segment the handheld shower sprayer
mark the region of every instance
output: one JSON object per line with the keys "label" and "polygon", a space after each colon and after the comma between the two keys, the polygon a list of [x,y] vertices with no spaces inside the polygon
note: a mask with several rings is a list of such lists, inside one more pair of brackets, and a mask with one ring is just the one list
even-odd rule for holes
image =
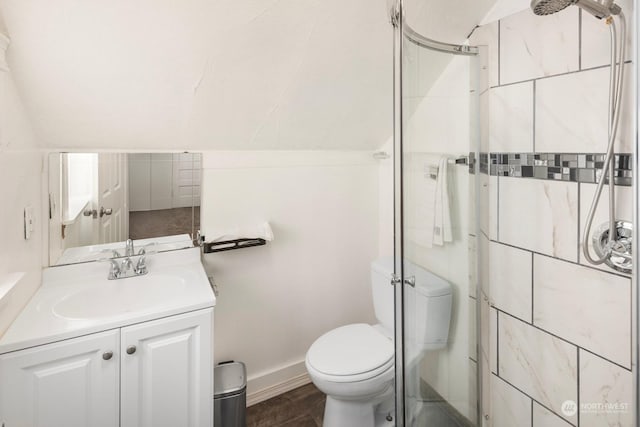
{"label": "handheld shower sprayer", "polygon": [[[611,57],[609,95],[608,141],[606,154],[602,171],[587,218],[583,234],[582,251],[586,260],[595,265],[606,263],[611,268],[626,273],[631,273],[632,263],[632,254],[631,240],[632,224],[624,221],[617,221],[615,217],[615,159],[614,146],[619,125],[621,105],[623,90],[626,31],[626,21],[622,9],[611,0],[532,0],[531,9],[537,15],[550,15],[561,11],[571,5],[575,5],[599,19],[605,19],[606,24],[610,27],[611,41]],[[609,218],[607,223],[598,227],[592,241],[597,258],[592,257],[589,248],[589,240],[594,216],[607,178],[609,183]],[[615,17],[619,19],[620,27],[619,39]]]}

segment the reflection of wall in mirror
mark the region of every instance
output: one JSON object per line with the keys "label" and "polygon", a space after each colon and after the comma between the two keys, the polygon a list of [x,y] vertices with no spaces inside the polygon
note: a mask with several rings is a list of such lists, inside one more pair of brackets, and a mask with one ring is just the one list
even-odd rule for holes
{"label": "reflection of wall in mirror", "polygon": [[128,155],[129,173],[130,180],[129,185],[129,201],[130,211],[144,211],[168,209],[196,206],[200,206],[200,189],[201,155],[192,153],[137,153]]}

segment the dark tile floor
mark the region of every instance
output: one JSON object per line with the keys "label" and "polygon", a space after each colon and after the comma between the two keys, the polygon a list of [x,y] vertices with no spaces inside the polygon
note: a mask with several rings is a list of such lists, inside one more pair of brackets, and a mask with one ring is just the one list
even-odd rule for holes
{"label": "dark tile floor", "polygon": [[[322,427],[325,399],[325,395],[312,384],[309,384],[247,408],[247,427]],[[423,408],[412,424],[413,427],[471,427],[473,424],[460,415],[431,388],[426,383],[422,383],[421,392],[423,400]]]}
{"label": "dark tile floor", "polygon": [[309,384],[263,402],[253,405],[247,409],[247,427],[321,427],[323,419],[325,395],[318,390],[313,384]]}
{"label": "dark tile floor", "polygon": [[454,415],[446,403],[436,402],[423,402],[422,410],[414,421],[412,426],[417,427],[471,427],[472,425],[462,417]]}
{"label": "dark tile floor", "polygon": [[179,208],[159,210],[129,212],[129,236],[132,240],[158,237],[170,235],[187,234],[191,234],[199,228],[200,218],[200,207],[193,208]]}

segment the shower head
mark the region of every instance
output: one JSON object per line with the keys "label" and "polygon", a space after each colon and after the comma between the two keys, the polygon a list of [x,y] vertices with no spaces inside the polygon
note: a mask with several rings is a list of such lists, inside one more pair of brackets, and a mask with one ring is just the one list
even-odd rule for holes
{"label": "shower head", "polygon": [[553,14],[558,12],[564,9],[572,4],[576,2],[576,0],[532,0],[531,4],[531,8],[535,14],[541,16]]}
{"label": "shower head", "polygon": [[573,4],[578,6],[599,19],[607,18],[612,15],[617,15],[621,12],[621,8],[615,4],[613,0],[532,0],[531,4],[531,8],[536,15],[550,15],[558,12]]}

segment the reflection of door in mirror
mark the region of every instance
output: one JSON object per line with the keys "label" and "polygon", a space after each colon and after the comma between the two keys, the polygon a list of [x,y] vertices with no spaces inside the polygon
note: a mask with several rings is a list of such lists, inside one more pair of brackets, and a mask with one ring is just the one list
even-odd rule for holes
{"label": "reflection of door in mirror", "polygon": [[127,158],[125,154],[113,153],[100,153],[98,157],[98,188],[97,203],[94,205],[98,216],[99,236],[98,240],[100,244],[122,241],[127,239],[129,234],[129,222],[127,204],[128,197],[127,193]]}
{"label": "reflection of door in mirror", "polygon": [[49,219],[50,263],[54,264],[68,248],[121,241],[126,240],[128,235],[127,194],[127,158],[125,154],[107,153],[62,153],[51,155],[49,161],[50,186],[49,199]]}

